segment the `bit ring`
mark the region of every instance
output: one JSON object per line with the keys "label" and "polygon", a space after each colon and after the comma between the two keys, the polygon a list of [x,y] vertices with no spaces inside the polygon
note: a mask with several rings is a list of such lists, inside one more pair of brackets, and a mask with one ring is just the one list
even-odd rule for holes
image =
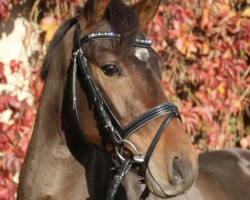
{"label": "bit ring", "polygon": [[[140,163],[142,163],[144,161],[144,157],[140,156],[138,153],[137,149],[134,144],[129,141],[125,139],[122,139],[121,142],[129,144],[131,146],[135,153],[133,157],[133,162]],[[123,150],[122,146],[120,152],[117,145],[116,144],[115,149],[116,153],[120,159],[121,161],[125,161],[125,159],[122,154],[122,148]]]}

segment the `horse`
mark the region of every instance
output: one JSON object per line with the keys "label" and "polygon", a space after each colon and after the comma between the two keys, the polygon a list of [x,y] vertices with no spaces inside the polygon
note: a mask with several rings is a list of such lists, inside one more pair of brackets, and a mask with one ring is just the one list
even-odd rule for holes
{"label": "horse", "polygon": [[[117,188],[109,189],[117,168],[114,164],[112,158],[117,160],[116,165],[120,163],[123,170],[117,170],[122,174],[132,168],[145,178],[145,182],[149,191],[160,197],[173,196],[184,192],[192,186],[196,178],[198,169],[197,160],[197,154],[182,126],[176,106],[168,104],[161,85],[161,70],[162,64],[160,58],[150,46],[150,41],[146,39],[142,31],[146,27],[157,11],[160,1],[141,1],[131,6],[125,4],[119,1],[112,1],[108,0],[96,1],[89,0],[79,15],[67,21],[60,27],[50,45],[42,67],[41,76],[45,81],[34,129],[20,175],[20,182],[16,199],[105,199],[110,190],[110,198],[127,199],[123,189]],[[117,185],[119,180],[115,180],[113,186]],[[105,181],[100,183],[100,179]]]}
{"label": "horse", "polygon": [[[183,128],[177,108],[172,104],[168,103],[161,85],[161,73],[162,63],[160,58],[150,46],[150,41],[145,38],[143,32],[157,11],[160,1],[147,0],[138,2],[133,5],[126,5],[120,1],[102,0],[88,0],[84,7],[77,16],[63,23],[56,33],[49,47],[45,57],[40,77],[44,80],[44,87],[33,132],[21,172],[17,196],[17,200],[80,199],[96,200],[111,199],[136,199],[142,191],[141,199],[145,199],[149,195],[148,199],[171,198],[186,193],[189,189],[198,188],[192,186],[197,178],[198,168],[197,154]],[[137,179],[146,185],[146,190],[144,184],[137,184]]]}

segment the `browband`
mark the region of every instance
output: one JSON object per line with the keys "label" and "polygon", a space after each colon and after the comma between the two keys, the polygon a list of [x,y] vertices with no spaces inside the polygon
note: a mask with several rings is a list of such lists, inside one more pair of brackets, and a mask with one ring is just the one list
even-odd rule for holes
{"label": "browband", "polygon": [[[88,34],[82,38],[80,40],[80,46],[81,46],[93,40],[102,39],[108,39],[119,40],[121,39],[121,35],[120,34],[116,34],[112,32],[94,32],[96,33],[92,33]],[[137,46],[146,48],[150,47],[150,46],[152,42],[150,39],[144,39],[146,40],[140,39],[136,39],[133,43],[134,46]]]}

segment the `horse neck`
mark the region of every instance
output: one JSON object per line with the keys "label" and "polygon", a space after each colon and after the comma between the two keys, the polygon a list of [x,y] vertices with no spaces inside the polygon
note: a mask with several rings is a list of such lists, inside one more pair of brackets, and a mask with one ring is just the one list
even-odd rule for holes
{"label": "horse neck", "polygon": [[63,99],[65,85],[65,81],[63,77],[65,69],[69,64],[70,56],[70,51],[64,50],[59,51],[59,49],[65,49],[65,45],[64,39],[55,49],[51,56],[51,62],[44,85],[44,87],[37,115],[34,131],[33,135],[37,133],[36,137],[40,142],[40,146],[47,137],[51,137],[60,138],[61,140],[65,140],[61,129],[61,119],[60,121],[61,116]]}
{"label": "horse neck", "polygon": [[[70,147],[72,140],[74,143],[79,143],[79,145],[86,155],[86,159],[88,159],[88,154],[92,153],[91,149],[80,139],[78,135],[74,133],[75,124],[72,120],[73,117],[71,111],[71,92],[69,86],[71,79],[68,77],[73,45],[73,35],[75,27],[73,26],[66,34],[62,40],[55,48],[51,55],[51,59],[49,68],[45,82],[43,91],[38,111],[35,125],[34,130],[31,141],[31,146],[33,142],[33,139],[36,144],[32,146],[36,148],[41,148],[45,145],[50,145],[50,143],[59,143],[66,147]],[[87,103],[82,103],[87,106],[81,106],[81,116],[94,112],[90,110],[89,111]],[[82,94],[81,99],[81,103],[88,101],[86,96]],[[80,85],[77,79],[77,86],[78,90],[81,90]],[[92,117],[92,121],[95,119]],[[83,156],[83,152],[80,151]],[[85,116],[82,118],[86,118]]]}
{"label": "horse neck", "polygon": [[[94,189],[90,190],[91,186],[90,180],[90,176],[96,176],[94,170],[96,167],[96,157],[101,157],[94,154],[99,155],[95,151],[83,148],[83,143],[76,139],[74,141],[76,145],[76,151],[82,156],[80,161],[73,157],[69,149],[67,139],[67,133],[74,135],[69,126],[62,127],[63,123],[68,124],[64,107],[65,103],[64,100],[67,74],[70,63],[71,52],[73,37],[73,27],[65,36],[63,40],[60,42],[51,55],[51,61],[45,82],[43,91],[38,111],[34,129],[29,146],[20,177],[20,183],[18,191],[18,199],[23,199],[28,196],[32,199],[41,199],[41,196],[50,196],[60,200],[59,193],[63,190],[62,185],[79,185],[70,192],[68,194],[71,200],[70,195],[76,193],[82,197],[93,196],[90,194],[95,192]],[[87,162],[91,156],[91,161]],[[68,180],[70,176],[72,180]]]}

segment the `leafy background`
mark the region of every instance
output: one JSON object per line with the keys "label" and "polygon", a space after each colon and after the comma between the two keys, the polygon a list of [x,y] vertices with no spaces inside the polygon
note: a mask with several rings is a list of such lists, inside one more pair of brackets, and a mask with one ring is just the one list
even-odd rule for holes
{"label": "leafy background", "polygon": [[[162,56],[164,67],[162,82],[164,90],[168,99],[179,107],[185,128],[198,152],[231,147],[250,148],[250,112],[249,108],[250,102],[250,79],[249,75],[250,67],[250,2],[242,0],[227,0],[223,1],[207,0],[171,0],[163,1],[156,16],[149,26],[148,34],[153,41],[153,48]],[[2,35],[5,31],[7,35],[11,33],[6,24],[14,27],[14,23],[20,16],[25,16],[25,34],[21,41],[25,52],[24,56],[3,61],[0,52],[0,200],[14,200],[18,182],[18,177],[32,131],[43,85],[39,77],[39,72],[46,49],[54,33],[62,22],[74,15],[75,6],[79,3],[78,0],[53,0],[49,1],[39,0],[34,1],[28,0],[0,0],[0,10],[1,40],[4,40]],[[26,8],[16,15],[15,7]]]}

